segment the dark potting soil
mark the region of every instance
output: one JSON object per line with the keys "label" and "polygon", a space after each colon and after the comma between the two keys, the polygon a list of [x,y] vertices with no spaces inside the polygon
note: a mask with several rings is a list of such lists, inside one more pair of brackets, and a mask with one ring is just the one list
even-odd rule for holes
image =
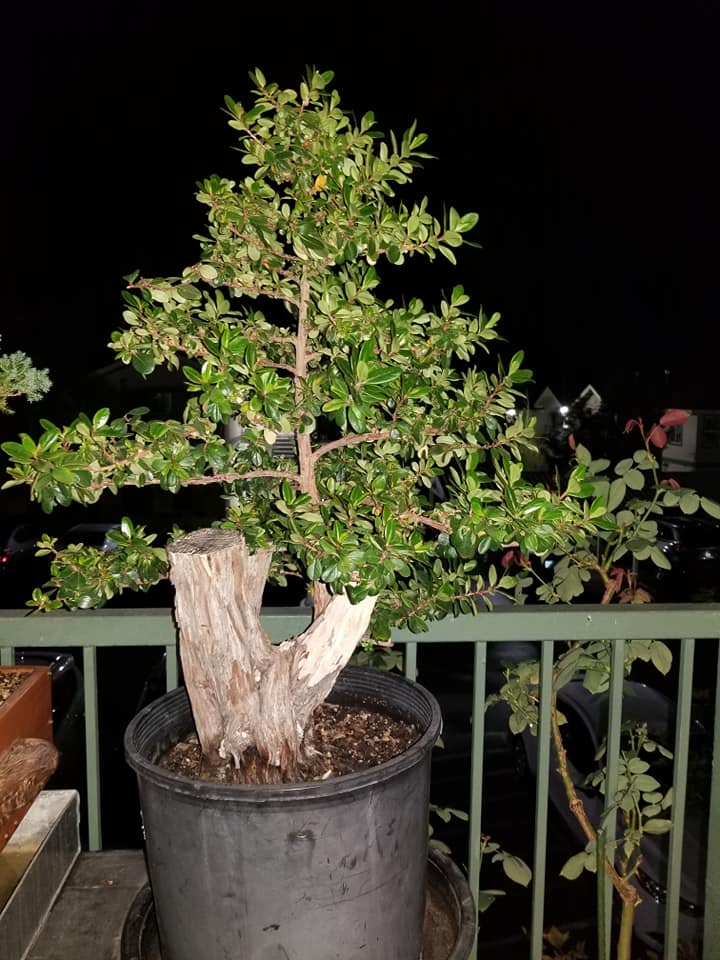
{"label": "dark potting soil", "polygon": [[28,675],[26,672],[15,672],[9,671],[0,673],[0,704],[6,701],[15,690],[24,682]]}
{"label": "dark potting soil", "polygon": [[[380,764],[403,752],[417,740],[419,735],[415,725],[365,708],[323,703],[315,711],[313,717],[313,739],[314,753],[305,765],[299,782],[308,782],[340,776]],[[195,779],[218,782],[243,782],[242,771],[238,771],[231,762],[218,767],[204,765],[197,737],[193,734],[168,750],[158,761],[161,766],[173,772]]]}

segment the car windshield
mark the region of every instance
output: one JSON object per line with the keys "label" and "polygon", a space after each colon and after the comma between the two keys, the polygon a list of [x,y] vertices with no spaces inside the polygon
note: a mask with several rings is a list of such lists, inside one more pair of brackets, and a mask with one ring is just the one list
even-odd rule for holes
{"label": "car windshield", "polygon": [[98,549],[111,550],[114,545],[109,535],[109,529],[103,528],[97,529],[83,529],[71,530],[58,540],[58,547],[62,549],[72,544],[78,544],[91,547]]}
{"label": "car windshield", "polygon": [[700,520],[685,519],[675,521],[665,524],[659,522],[659,533],[661,538],[670,539],[679,543],[685,548],[696,548],[720,544],[720,526]]}

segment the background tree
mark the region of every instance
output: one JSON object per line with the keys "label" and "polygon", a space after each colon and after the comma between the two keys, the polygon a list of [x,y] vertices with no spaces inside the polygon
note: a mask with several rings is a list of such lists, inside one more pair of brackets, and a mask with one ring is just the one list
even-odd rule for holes
{"label": "background tree", "polygon": [[29,402],[38,401],[51,387],[48,370],[42,370],[34,367],[32,361],[24,352],[18,351],[8,354],[0,354],[0,413],[7,413],[11,412],[8,401],[15,398],[25,396]]}

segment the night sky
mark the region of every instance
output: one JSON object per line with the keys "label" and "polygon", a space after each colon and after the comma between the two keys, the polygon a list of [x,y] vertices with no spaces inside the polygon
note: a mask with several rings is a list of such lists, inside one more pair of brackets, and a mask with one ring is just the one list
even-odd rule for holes
{"label": "night sky", "polygon": [[213,172],[236,177],[239,165],[222,109],[223,94],[249,102],[249,70],[259,65],[269,80],[296,86],[307,63],[332,70],[344,104],[358,114],[374,109],[380,128],[402,130],[414,120],[431,136],[427,148],[438,157],[417,180],[440,215],[444,204],[481,214],[474,236],[483,249],[464,251],[457,269],[439,264],[419,292],[430,300],[460,281],[478,306],[501,311],[508,350],[524,348],[539,386],[589,380],[610,391],[620,383],[647,392],[648,384],[663,383],[681,393],[703,383],[715,390],[717,301],[718,41],[718,23],[709,3],[627,1],[618,5],[500,0],[463,8],[404,4],[324,6],[272,4],[80,3],[25,6],[6,16],[5,126],[10,167],[4,183],[3,349],[25,349],[63,384],[113,359],[105,344],[120,322],[122,275],[137,267],[147,275],[176,274],[196,256],[192,234],[202,229],[202,209],[194,200],[195,182]]}

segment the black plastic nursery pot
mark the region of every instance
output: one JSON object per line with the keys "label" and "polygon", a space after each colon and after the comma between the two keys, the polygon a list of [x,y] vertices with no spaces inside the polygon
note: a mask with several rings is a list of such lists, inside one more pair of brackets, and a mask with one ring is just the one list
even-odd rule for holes
{"label": "black plastic nursery pot", "polygon": [[428,847],[427,836],[430,756],[441,727],[440,710],[431,693],[399,676],[363,668],[348,668],[341,674],[329,699],[337,703],[366,706],[415,723],[422,735],[406,752],[374,768],[329,780],[280,786],[219,784],[193,780],[158,767],[155,762],[162,753],[194,728],[186,690],[176,689],[140,712],[127,729],[125,740],[126,759],[137,775],[146,840],[147,859],[163,960],[403,960],[421,958]]}
{"label": "black plastic nursery pot", "polygon": [[[437,850],[430,849],[428,855],[424,931],[422,960],[468,960],[473,946],[476,928],[476,911],[467,880],[450,858]],[[138,892],[130,906],[123,928],[121,939],[120,960],[164,960],[160,947],[151,887],[147,883]]]}

